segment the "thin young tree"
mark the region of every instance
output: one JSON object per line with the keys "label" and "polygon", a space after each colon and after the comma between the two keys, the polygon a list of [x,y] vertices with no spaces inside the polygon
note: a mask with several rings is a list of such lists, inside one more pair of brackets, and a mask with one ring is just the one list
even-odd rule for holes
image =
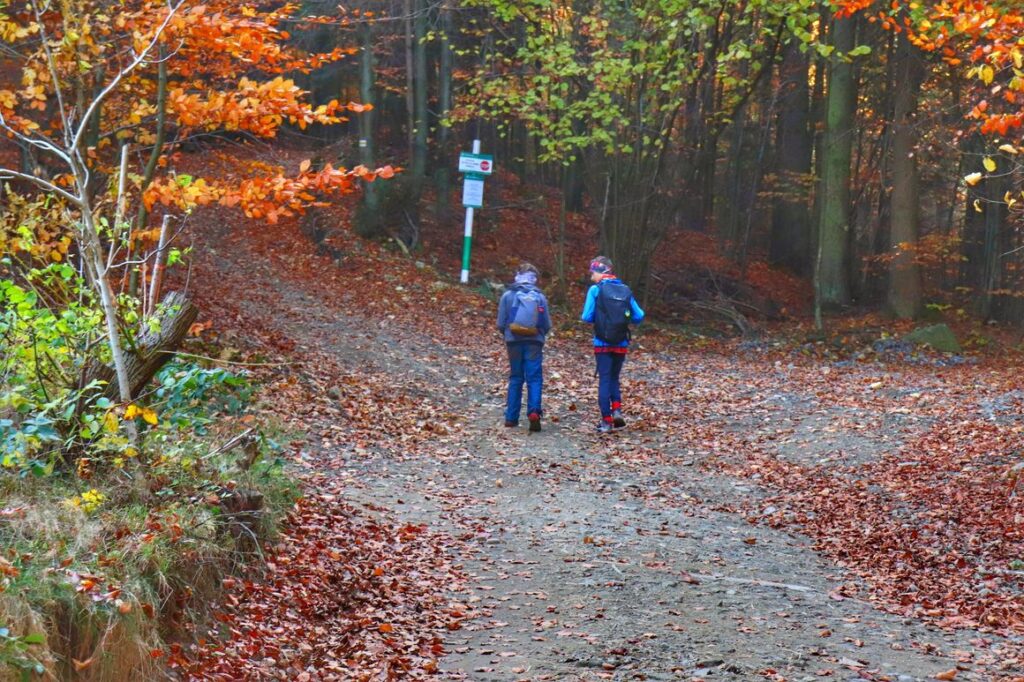
{"label": "thin young tree", "polygon": [[[106,324],[107,340],[117,380],[120,400],[129,404],[133,398],[119,324],[116,297],[108,277],[114,265],[112,254],[107,254],[100,236],[104,230],[93,201],[91,186],[93,171],[88,161],[87,138],[94,125],[95,118],[108,98],[140,67],[152,61],[163,33],[185,1],[167,5],[166,14],[124,66],[118,69],[83,109],[66,106],[68,87],[52,46],[54,39],[42,18],[43,9],[34,0],[29,3],[36,16],[36,27],[43,54],[43,61],[49,73],[61,123],[59,137],[51,137],[37,127],[23,125],[7,120],[0,112],[0,127],[9,135],[47,155],[56,163],[61,163],[72,182],[67,187],[59,186],[43,175],[0,166],[0,178],[17,178],[65,200],[72,215],[70,221],[81,249],[82,261],[88,281],[98,294]],[[116,222],[110,227],[117,235],[124,231],[125,226]]]}

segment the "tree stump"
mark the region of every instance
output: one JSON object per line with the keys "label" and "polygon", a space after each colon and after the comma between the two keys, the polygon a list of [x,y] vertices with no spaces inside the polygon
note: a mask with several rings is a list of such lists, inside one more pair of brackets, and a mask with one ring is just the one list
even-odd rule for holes
{"label": "tree stump", "polygon": [[247,489],[235,489],[231,490],[223,490],[220,496],[220,505],[222,513],[218,518],[222,531],[225,531],[232,536],[240,549],[250,551],[258,547],[261,530],[260,524],[264,506],[264,495],[259,491]]}
{"label": "tree stump", "polygon": [[[137,396],[155,375],[173,356],[176,349],[180,346],[199,313],[198,308],[180,292],[169,292],[163,299],[157,317],[157,324],[145,324],[144,330],[138,335],[134,348],[125,347],[125,357],[132,396]],[[115,370],[110,366],[94,361],[88,364],[83,373],[81,386],[85,386],[94,381],[104,382],[100,395],[115,401],[120,400]]]}

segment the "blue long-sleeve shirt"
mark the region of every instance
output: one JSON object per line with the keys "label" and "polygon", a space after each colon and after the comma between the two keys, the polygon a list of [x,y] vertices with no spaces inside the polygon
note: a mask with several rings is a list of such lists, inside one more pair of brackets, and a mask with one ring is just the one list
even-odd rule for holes
{"label": "blue long-sleeve shirt", "polygon": [[[582,321],[593,325],[597,300],[600,284],[593,284],[588,291],[581,317]],[[644,320],[645,313],[635,300],[635,297],[630,297],[631,314],[630,321],[633,324],[638,324]],[[619,344],[610,344],[603,341],[595,336],[593,340],[594,346],[598,348],[609,347],[628,347],[629,343],[628,339]],[[621,280],[614,278],[610,278],[602,281],[621,284]]]}

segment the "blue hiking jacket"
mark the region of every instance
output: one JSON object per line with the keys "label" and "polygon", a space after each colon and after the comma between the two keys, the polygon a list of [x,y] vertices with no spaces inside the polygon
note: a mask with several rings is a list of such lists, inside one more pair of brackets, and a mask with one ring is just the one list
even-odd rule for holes
{"label": "blue hiking jacket", "polygon": [[[548,302],[542,291],[536,286],[529,284],[513,284],[502,296],[499,303],[497,318],[497,328],[503,335],[506,343],[523,342],[544,343],[551,326]],[[517,291],[532,291],[538,292],[540,298],[539,315],[537,324],[538,334],[533,336],[522,336],[514,334],[508,328],[512,321],[512,308],[515,302],[515,295]]]}
{"label": "blue hiking jacket", "polygon": [[[600,284],[593,284],[588,291],[581,317],[582,322],[593,324],[595,314],[596,304],[600,288]],[[634,296],[630,298],[631,313],[630,323],[634,324],[638,324],[643,321],[645,314],[636,301]],[[619,344],[609,344],[594,336],[593,343],[595,348],[612,347],[628,347],[629,343],[628,339]],[[618,278],[609,278],[601,281],[603,282],[622,283]]]}

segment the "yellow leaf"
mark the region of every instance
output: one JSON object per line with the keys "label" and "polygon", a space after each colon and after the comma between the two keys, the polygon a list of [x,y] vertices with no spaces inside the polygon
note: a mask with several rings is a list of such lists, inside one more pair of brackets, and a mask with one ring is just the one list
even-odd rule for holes
{"label": "yellow leaf", "polygon": [[986,170],[991,173],[995,172],[997,168],[997,164],[992,158],[986,157],[983,161],[983,165]]}
{"label": "yellow leaf", "polygon": [[980,75],[981,79],[986,86],[992,83],[995,77],[995,71],[991,65],[986,64],[982,67],[980,71]]}
{"label": "yellow leaf", "polygon": [[144,421],[152,425],[156,425],[158,422],[158,417],[155,411],[151,409],[147,408],[142,408],[141,415]]}
{"label": "yellow leaf", "polygon": [[104,426],[106,431],[113,433],[117,431],[119,425],[119,421],[116,415],[111,411],[104,416]]}
{"label": "yellow leaf", "polygon": [[132,404],[128,405],[125,411],[125,419],[132,419],[139,415],[141,411],[136,405]]}
{"label": "yellow leaf", "polygon": [[980,201],[976,199],[973,203],[973,207],[976,212],[978,213],[982,213],[983,212]]}
{"label": "yellow leaf", "polygon": [[963,180],[970,186],[975,186],[980,182],[983,177],[982,173],[976,172],[968,175]]}
{"label": "yellow leaf", "polygon": [[1013,155],[1018,155],[1019,151],[1016,147],[1010,144],[1002,144],[998,149],[1003,152]]}

